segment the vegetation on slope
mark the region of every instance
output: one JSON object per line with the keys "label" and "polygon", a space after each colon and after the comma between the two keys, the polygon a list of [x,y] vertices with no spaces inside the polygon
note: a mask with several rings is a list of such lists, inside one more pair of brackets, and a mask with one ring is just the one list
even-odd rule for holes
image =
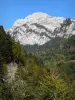
{"label": "vegetation on slope", "polygon": [[[57,38],[51,41],[51,43],[47,43],[45,46],[39,47],[39,50],[35,49],[33,54],[33,51],[32,54],[30,53],[25,52],[24,47],[19,44],[19,42],[15,42],[15,40],[14,39],[9,36],[11,35],[6,34],[3,28],[4,27],[0,27],[0,100],[74,100],[75,98],[75,61],[74,63],[75,57],[74,59],[75,51],[74,47],[75,45],[75,36],[69,37],[71,38],[65,39]],[[5,73],[7,73],[6,68],[7,65],[12,62],[13,62],[17,63],[18,67],[17,71],[16,72],[14,80],[13,80],[10,82],[6,81],[8,80],[3,80],[4,78]],[[35,57],[34,54],[35,53],[36,56]],[[38,55],[38,58],[36,57]]]}

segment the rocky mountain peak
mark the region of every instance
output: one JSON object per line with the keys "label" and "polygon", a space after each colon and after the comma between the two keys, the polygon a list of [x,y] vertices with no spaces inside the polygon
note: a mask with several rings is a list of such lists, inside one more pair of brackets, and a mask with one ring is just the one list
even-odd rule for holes
{"label": "rocky mountain peak", "polygon": [[15,22],[12,28],[8,30],[9,34],[11,34],[12,37],[13,35],[18,42],[19,40],[21,44],[25,45],[29,44],[30,45],[39,44],[37,45],[42,45],[47,42],[51,39],[57,36],[65,36],[63,35],[67,36],[65,35],[75,34],[75,21],[69,18],[65,19],[67,18],[60,17],[50,16],[48,14],[40,12],[36,12],[38,13],[32,13],[34,14],[30,15],[23,19],[19,19],[16,21]]}

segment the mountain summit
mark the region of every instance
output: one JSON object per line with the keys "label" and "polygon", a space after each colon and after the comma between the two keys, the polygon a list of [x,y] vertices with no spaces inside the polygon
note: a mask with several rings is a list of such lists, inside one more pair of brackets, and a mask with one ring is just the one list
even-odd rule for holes
{"label": "mountain summit", "polygon": [[40,12],[36,12],[38,13],[32,13],[34,14],[30,15],[23,19],[20,19],[16,20],[14,24],[11,29],[8,30],[8,32],[12,37],[13,35],[18,42],[19,40],[21,44],[25,45],[29,44],[27,45],[33,45],[35,44],[42,45],[47,42],[51,40],[53,38],[60,36],[60,37],[64,36],[68,36],[74,34],[75,34],[75,20],[73,20],[69,18],[58,17],[50,16],[48,14]]}

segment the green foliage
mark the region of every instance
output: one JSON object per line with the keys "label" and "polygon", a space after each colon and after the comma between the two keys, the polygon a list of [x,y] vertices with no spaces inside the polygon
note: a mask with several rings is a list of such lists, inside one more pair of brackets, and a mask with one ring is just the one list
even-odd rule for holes
{"label": "green foliage", "polygon": [[11,39],[9,35],[6,35],[5,31],[4,30],[0,30],[0,59],[1,63],[5,63],[6,61],[6,63],[10,61],[12,56],[12,52],[11,45],[12,44]]}
{"label": "green foliage", "polygon": [[[6,88],[4,85],[5,88],[3,88],[2,93],[5,91],[4,96],[3,94],[3,99],[4,97],[8,98],[8,100],[55,100],[53,99],[60,100],[72,100],[70,99],[74,97],[71,97],[74,90],[73,91],[71,87],[71,90],[69,86],[63,79],[61,79],[58,72],[57,71],[56,69],[55,71],[44,69],[46,68],[42,69],[39,66],[35,67],[37,65],[35,65],[32,70],[30,74],[30,70],[28,69],[25,68],[27,67],[22,67],[18,69],[19,71],[17,72],[15,80],[11,82],[9,86],[11,87],[8,88],[8,83]],[[8,96],[13,98],[14,99],[9,99],[8,97]],[[36,69],[39,70],[35,72],[34,70]],[[74,86],[74,82],[72,86],[73,88]],[[8,89],[8,90],[7,92],[6,89]],[[24,74],[23,72],[24,70]],[[8,92],[10,91],[10,93]],[[4,98],[3,100],[5,100]],[[8,94],[9,93],[9,96]]]}
{"label": "green foliage", "polygon": [[2,68],[2,71],[5,75],[7,72],[7,65],[5,63]]}
{"label": "green foliage", "polygon": [[[33,46],[36,47],[36,50],[33,48],[31,53],[26,53],[23,47],[19,42],[14,42],[16,41],[9,36],[11,35],[6,34],[2,27],[0,29],[0,68],[0,100],[74,100],[75,98],[75,53],[74,49],[75,43],[75,37],[73,36],[72,36],[67,39],[63,38],[58,38],[60,37],[55,38],[46,44],[40,47]],[[14,62],[18,64],[18,67],[16,72],[15,77],[11,82],[5,81],[3,81],[4,77],[2,76],[6,75],[7,69],[7,64],[12,63],[10,62]],[[63,23],[66,25],[69,25],[70,23],[70,19],[65,19],[67,20]]]}
{"label": "green foliage", "polygon": [[13,95],[12,94],[10,85],[6,84],[2,84],[1,87],[0,96],[0,100],[13,100]]}
{"label": "green foliage", "polygon": [[14,61],[18,63],[23,63],[21,64],[25,65],[25,56],[26,56],[25,52],[23,48],[19,43],[20,42],[14,42],[16,41],[12,40],[12,52],[14,59]]}

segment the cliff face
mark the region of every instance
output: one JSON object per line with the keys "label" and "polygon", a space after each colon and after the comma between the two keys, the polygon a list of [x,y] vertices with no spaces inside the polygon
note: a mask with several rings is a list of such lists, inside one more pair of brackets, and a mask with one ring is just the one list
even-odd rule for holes
{"label": "cliff face", "polygon": [[33,45],[35,44],[42,45],[54,38],[59,36],[60,37],[64,36],[66,37],[73,34],[74,36],[75,32],[75,20],[73,20],[69,18],[58,17],[50,16],[44,13],[40,12],[36,13],[32,13],[34,14],[30,15],[24,19],[19,19],[16,21],[15,22],[12,28],[8,30],[8,32],[12,37],[13,35],[18,42],[19,40],[21,44],[25,45],[29,44],[27,45]]}

